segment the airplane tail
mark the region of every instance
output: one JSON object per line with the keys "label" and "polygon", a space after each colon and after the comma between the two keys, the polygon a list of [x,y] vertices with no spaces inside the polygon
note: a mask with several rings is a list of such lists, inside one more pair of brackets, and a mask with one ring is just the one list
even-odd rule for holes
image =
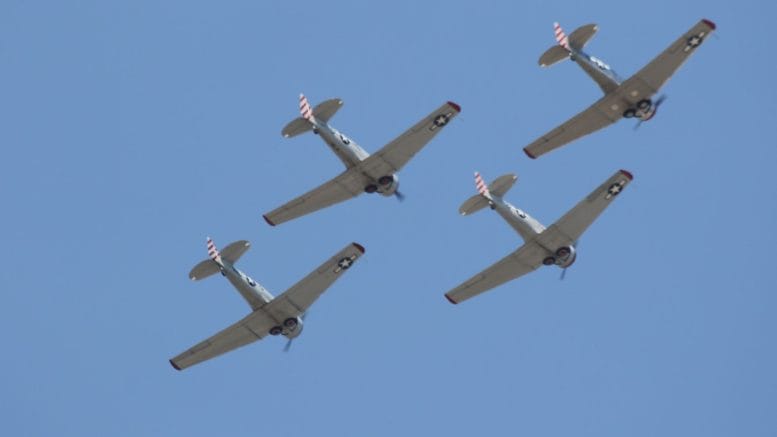
{"label": "airplane tail", "polygon": [[557,21],[554,25],[554,31],[557,44],[546,51],[539,59],[539,65],[543,67],[547,67],[571,56],[575,52],[580,51],[593,36],[599,28],[594,24],[590,24],[577,28],[571,35],[567,36]]}
{"label": "airplane tail", "polygon": [[281,134],[287,139],[312,130],[316,128],[318,123],[327,123],[332,116],[339,110],[343,103],[342,99],[336,98],[327,100],[321,103],[312,109],[307,99],[304,94],[300,94],[299,103],[300,112],[301,116],[293,120],[284,127]]}
{"label": "airplane tail", "polygon": [[221,271],[224,267],[224,262],[234,264],[250,247],[250,243],[245,240],[240,240],[232,243],[225,247],[223,251],[219,251],[210,237],[207,237],[207,247],[209,258],[199,263],[190,271],[189,275],[190,279],[195,280],[203,279]]}
{"label": "airplane tail", "polygon": [[461,206],[459,210],[460,214],[464,215],[468,215],[478,211],[489,205],[493,200],[494,196],[501,198],[514,184],[518,177],[513,174],[508,174],[501,176],[495,180],[490,185],[486,185],[480,174],[475,171],[475,183],[478,193],[465,201]]}

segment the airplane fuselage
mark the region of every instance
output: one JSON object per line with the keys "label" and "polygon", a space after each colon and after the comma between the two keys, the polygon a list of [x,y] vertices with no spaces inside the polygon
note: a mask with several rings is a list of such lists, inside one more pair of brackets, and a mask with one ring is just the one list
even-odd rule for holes
{"label": "airplane fuselage", "polygon": [[[599,86],[606,95],[612,93],[620,86],[623,81],[612,68],[600,59],[588,54],[581,50],[571,49],[570,58],[588,74]],[[624,100],[624,107],[629,108],[622,114],[626,118],[637,118],[643,121],[647,121],[654,117],[658,105],[661,99],[654,103],[648,95],[646,98],[638,102],[633,107],[631,102]]]}
{"label": "airplane fuselage", "polygon": [[221,272],[238,291],[241,295],[252,307],[256,307],[255,303],[260,302],[265,304],[271,301],[274,297],[266,289],[240,270],[227,262],[223,262],[223,267]]}
{"label": "airplane fuselage", "polygon": [[540,222],[509,203],[496,196],[493,196],[490,204],[493,209],[527,242],[546,229]]}
{"label": "airplane fuselage", "polygon": [[[262,306],[273,300],[272,294],[246,274],[227,262],[223,262],[222,275],[225,276],[252,308],[256,311],[263,311]],[[290,339],[295,338],[301,334],[303,326],[303,322],[301,318],[297,318],[295,326],[288,328],[282,325],[283,321],[278,319],[280,329],[279,333]]]}
{"label": "airplane fuselage", "polygon": [[605,94],[609,93],[620,85],[622,80],[609,65],[605,63],[600,59],[590,55],[581,50],[570,49],[572,50],[570,57],[576,63],[598,84]]}
{"label": "airplane fuselage", "polygon": [[325,142],[335,154],[344,164],[346,168],[350,168],[367,158],[370,155],[354,141],[326,123],[316,121],[314,130]]}
{"label": "airplane fuselage", "polygon": [[[354,141],[327,123],[316,120],[314,123],[314,133],[320,136],[333,152],[343,163],[348,170],[368,158],[371,155],[363,149]],[[377,180],[373,180],[365,186],[365,192],[370,193],[377,192],[385,196],[396,195],[399,184],[398,179],[398,175],[393,174],[383,176]],[[402,196],[398,193],[398,197]]]}

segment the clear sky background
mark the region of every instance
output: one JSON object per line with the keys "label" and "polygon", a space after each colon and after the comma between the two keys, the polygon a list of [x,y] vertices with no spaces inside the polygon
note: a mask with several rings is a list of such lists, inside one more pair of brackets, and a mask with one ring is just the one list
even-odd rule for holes
{"label": "clear sky background", "polygon": [[[3,435],[277,435],[375,436],[420,435],[654,436],[658,435],[771,436],[777,435],[776,309],[777,186],[772,175],[777,161],[773,2],[544,2],[296,2],[106,1],[36,2],[5,0],[0,7],[0,129],[3,250],[0,254],[0,428]],[[601,28],[587,48],[627,78],[703,17],[716,21],[718,29],[665,86],[668,99],[654,119],[637,130],[626,120],[532,162],[520,148],[599,98],[600,90],[578,67],[568,61],[542,70],[536,60],[554,41],[551,23],[558,20],[568,32],[593,21]],[[247,314],[248,306],[220,276],[194,284],[186,277],[191,267],[206,257],[206,234],[220,246],[245,238],[254,244],[238,265],[277,295],[351,240],[365,245],[367,254],[318,301],[290,352],[282,353],[282,340],[273,337],[179,373],[168,359]],[[448,99],[460,103],[463,112],[400,173],[405,201],[366,195],[272,229],[260,216],[339,173],[343,166],[313,134],[285,140],[279,132],[296,115],[300,91],[314,103],[337,96],[346,102],[331,123],[372,153]],[[523,243],[494,212],[459,217],[457,207],[475,192],[471,173],[477,169],[489,180],[514,171],[520,179],[505,198],[549,225],[620,167],[631,171],[636,179],[584,235],[577,262],[561,282],[558,268],[546,268],[454,307],[442,294]]]}

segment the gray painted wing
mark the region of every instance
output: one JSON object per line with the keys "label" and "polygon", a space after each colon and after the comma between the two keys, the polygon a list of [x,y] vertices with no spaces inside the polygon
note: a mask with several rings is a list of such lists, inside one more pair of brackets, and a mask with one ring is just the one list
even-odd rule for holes
{"label": "gray painted wing", "polygon": [[621,169],[609,178],[557,221],[538,236],[536,241],[541,245],[551,251],[555,251],[557,248],[575,243],[583,233],[610,204],[613,199],[630,183],[633,177],[630,173]]}
{"label": "gray painted wing", "polygon": [[517,278],[535,270],[541,265],[544,258],[550,253],[535,242],[529,242],[485,270],[477,274],[460,285],[446,293],[445,297],[452,303],[456,304],[489,290],[504,283]]}
{"label": "gray painted wing", "polygon": [[701,20],[687,32],[675,41],[663,52],[655,58],[643,68],[627,80],[620,86],[618,92],[631,103],[653,96],[675,72],[715,29],[715,24],[708,20]]}
{"label": "gray painted wing", "polygon": [[327,289],[340,277],[342,273],[349,269],[353,264],[364,252],[364,247],[356,243],[351,243],[329,259],[308,275],[261,309],[276,320],[281,321],[287,318],[301,316],[318,298]]}
{"label": "gray painted wing", "polygon": [[271,225],[276,225],[310,213],[357,196],[363,192],[365,186],[371,182],[359,171],[357,166],[342,173],[338,176],[305,194],[264,215],[265,220]]}
{"label": "gray painted wing", "polygon": [[268,315],[261,311],[255,311],[243,319],[209,338],[201,342],[170,360],[173,367],[179,370],[189,367],[251,343],[264,337],[275,323]]}
{"label": "gray painted wing", "polygon": [[534,159],[585,135],[592,133],[609,125],[621,118],[621,114],[624,109],[617,105],[615,111],[611,110],[613,106],[612,100],[621,100],[615,96],[605,96],[593,105],[578,114],[566,122],[542,136],[527,146],[523,150],[530,158]]}
{"label": "gray painted wing", "polygon": [[364,160],[357,166],[366,174],[375,179],[396,173],[435,136],[460,112],[460,107],[452,102],[447,102],[427,116],[404,133]]}

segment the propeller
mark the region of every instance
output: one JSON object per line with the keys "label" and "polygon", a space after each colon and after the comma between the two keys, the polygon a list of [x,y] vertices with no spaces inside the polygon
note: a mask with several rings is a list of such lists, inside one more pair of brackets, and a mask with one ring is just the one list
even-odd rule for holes
{"label": "propeller", "polygon": [[[562,269],[562,271],[560,275],[560,280],[562,281],[565,279],[566,273],[568,267],[566,267]],[[579,240],[576,241],[572,243],[576,251],[579,247]]]}
{"label": "propeller", "polygon": [[404,194],[403,194],[397,190],[394,193],[398,201],[402,202],[405,198]]}
{"label": "propeller", "polygon": [[[661,94],[663,95],[659,96],[653,104],[653,113],[654,115],[657,111],[660,105],[666,100],[667,96],[666,94]],[[636,125],[634,127],[635,132],[641,125],[641,124],[646,120],[640,119]]]}
{"label": "propeller", "polygon": [[[285,345],[283,349],[283,352],[288,352],[292,344],[293,340],[294,339],[289,339]],[[302,314],[300,318],[304,321],[307,315],[307,312],[306,312]]]}

